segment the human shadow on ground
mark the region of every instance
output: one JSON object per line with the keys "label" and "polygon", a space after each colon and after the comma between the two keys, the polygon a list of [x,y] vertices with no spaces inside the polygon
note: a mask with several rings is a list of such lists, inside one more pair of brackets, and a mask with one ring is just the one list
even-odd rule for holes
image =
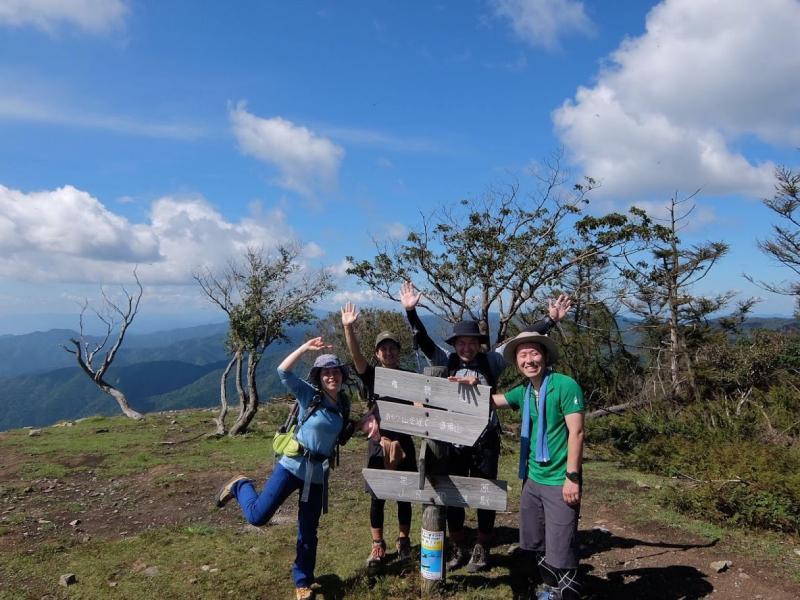
{"label": "human shadow on ground", "polygon": [[316,577],[313,587],[318,597],[321,595],[325,600],[342,600],[351,582],[342,580],[338,575],[332,574],[327,574]]}
{"label": "human shadow on ground", "polygon": [[[604,577],[590,575],[595,568],[587,563],[580,566],[585,598],[598,600],[609,598],[637,598],[658,600],[679,599],[691,600],[704,597],[714,590],[702,572],[690,566],[677,564],[660,567],[648,567],[611,571]],[[512,590],[513,600],[526,600],[533,597],[536,586],[541,583],[537,569],[525,554],[517,549],[511,553],[492,553],[490,567],[506,570],[507,575],[491,577],[481,574],[464,574],[460,569],[449,577],[452,586],[459,588],[491,588],[507,584]],[[622,537],[600,529],[579,531],[579,541],[582,559],[614,549],[652,548],[658,550],[651,552],[645,551],[629,560],[644,559],[674,552],[682,552],[697,548],[707,548],[715,546],[719,540],[698,544],[655,542]],[[516,543],[518,532],[515,528],[501,527],[496,531],[497,545]]]}
{"label": "human shadow on ground", "polygon": [[[581,579],[583,583],[583,597],[589,600],[607,600],[623,598],[642,600],[696,600],[705,597],[714,591],[713,586],[702,572],[693,567],[685,565],[670,565],[662,567],[649,567],[617,570],[608,572],[604,578],[590,574],[595,569],[590,565],[581,565]],[[458,589],[491,588],[502,585],[507,585],[511,588],[513,600],[528,600],[534,598],[536,589],[541,582],[537,572],[528,564],[521,563],[519,554],[504,557],[500,562],[509,566],[508,575],[492,578],[478,574],[461,576],[455,575],[451,577],[449,587]]]}
{"label": "human shadow on ground", "polygon": [[580,558],[584,560],[598,554],[614,549],[630,549],[638,547],[646,547],[662,549],[658,551],[648,552],[628,560],[644,559],[678,551],[714,547],[720,539],[714,539],[709,542],[700,544],[674,543],[660,541],[656,542],[618,536],[605,529],[596,528],[589,530],[579,530],[578,535],[578,542],[580,550]]}
{"label": "human shadow on ground", "polygon": [[626,598],[648,600],[697,600],[706,597],[714,591],[713,585],[706,579],[706,575],[694,567],[686,565],[670,565],[662,567],[648,567],[610,571],[602,578],[591,575],[592,566],[588,565],[588,569],[583,574],[583,596],[589,600],[600,600]]}

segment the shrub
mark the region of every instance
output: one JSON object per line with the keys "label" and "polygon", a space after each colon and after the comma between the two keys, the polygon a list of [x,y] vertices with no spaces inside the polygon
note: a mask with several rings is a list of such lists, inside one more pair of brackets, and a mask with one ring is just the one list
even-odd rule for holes
{"label": "shrub", "polygon": [[664,504],[691,515],[726,524],[788,532],[800,532],[800,447],[792,436],[798,415],[799,395],[793,388],[777,386],[746,401],[722,398],[681,408],[669,407],[634,411],[629,414],[589,421],[588,436],[592,442],[613,448],[623,463],[641,470],[679,479],[676,485],[666,490],[662,498]]}

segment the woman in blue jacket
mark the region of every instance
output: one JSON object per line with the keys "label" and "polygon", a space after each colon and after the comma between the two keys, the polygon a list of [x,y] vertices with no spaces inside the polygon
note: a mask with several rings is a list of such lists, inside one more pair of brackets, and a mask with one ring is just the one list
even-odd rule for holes
{"label": "woman in blue jacket", "polygon": [[327,507],[328,464],[348,420],[349,414],[349,400],[342,391],[342,384],[347,375],[346,368],[335,355],[323,354],[316,358],[307,382],[294,374],[292,368],[306,351],[318,351],[329,347],[318,337],[305,342],[282,361],[277,370],[282,382],[298,401],[300,408],[296,437],[302,451],[296,456],[282,456],[259,494],[249,478],[241,475],[234,477],[222,486],[216,496],[217,506],[222,506],[232,499],[237,500],[247,521],[258,526],[266,524],[281,505],[296,490],[300,491],[296,553],[292,571],[298,600],[311,599],[318,539],[317,532],[320,516]]}

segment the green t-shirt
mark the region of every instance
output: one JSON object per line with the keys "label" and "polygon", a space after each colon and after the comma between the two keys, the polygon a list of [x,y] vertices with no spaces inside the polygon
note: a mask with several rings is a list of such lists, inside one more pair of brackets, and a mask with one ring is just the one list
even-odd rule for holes
{"label": "green t-shirt", "polygon": [[[551,373],[549,377],[546,398],[546,422],[548,448],[551,461],[540,463],[535,460],[538,411],[537,390],[532,390],[530,402],[531,424],[531,439],[528,463],[528,477],[535,482],[545,485],[562,485],[565,477],[568,449],[568,430],[564,419],[565,415],[584,411],[584,400],[582,391],[576,381],[565,375],[558,373]],[[505,393],[505,398],[509,405],[515,409],[521,409],[524,403],[524,398],[527,382]]]}

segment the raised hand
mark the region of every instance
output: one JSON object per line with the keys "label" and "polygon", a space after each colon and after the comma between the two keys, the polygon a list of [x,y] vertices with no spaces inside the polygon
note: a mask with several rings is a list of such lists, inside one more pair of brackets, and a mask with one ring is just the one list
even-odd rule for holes
{"label": "raised hand", "polygon": [[400,294],[400,301],[405,310],[410,311],[416,307],[421,297],[421,293],[417,290],[412,282],[407,281],[402,284]]}
{"label": "raised hand", "polygon": [[322,337],[318,337],[308,340],[301,346],[305,352],[305,350],[310,350],[317,351],[332,348],[332,346],[324,342]]}
{"label": "raised hand", "polygon": [[359,313],[356,306],[352,302],[347,302],[344,307],[341,308],[341,318],[343,326],[347,327],[355,322],[359,318]]}
{"label": "raised hand", "polygon": [[560,322],[564,317],[571,307],[572,301],[571,297],[566,294],[561,294],[556,300],[548,299],[548,315],[554,322]]}

